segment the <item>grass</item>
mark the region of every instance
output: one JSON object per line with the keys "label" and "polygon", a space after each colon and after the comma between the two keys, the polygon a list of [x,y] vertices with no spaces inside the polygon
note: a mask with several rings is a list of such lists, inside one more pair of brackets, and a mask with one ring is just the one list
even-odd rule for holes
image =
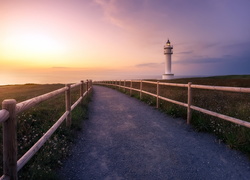
{"label": "grass", "polygon": [[[90,98],[86,98],[83,104],[78,105],[72,112],[72,124],[70,129],[66,127],[65,123],[61,125],[51,137],[29,162],[18,172],[19,179],[58,179],[58,178],[54,170],[61,166],[61,160],[68,155],[70,145],[74,140],[74,135],[76,131],[80,130],[80,125],[87,116],[87,103]],[[65,111],[64,93],[63,93],[28,110],[18,115],[17,137],[18,143],[18,159],[48,130]],[[10,98],[15,99],[20,102],[63,87],[65,86],[61,84],[46,84],[42,85],[38,84],[25,84],[27,85],[22,85],[0,86],[0,101]],[[72,105],[79,97],[79,86],[71,90],[71,99]],[[2,144],[1,142],[0,153],[0,159],[2,160]],[[0,165],[0,172],[2,172],[2,163]],[[2,141],[2,133],[0,133],[1,139]]]}
{"label": "grass", "polygon": [[[239,93],[208,90],[196,89],[192,89],[193,99],[193,105],[206,109],[250,122],[250,93]],[[245,153],[250,157],[250,129],[207,115],[193,110],[191,123],[196,131],[207,132],[215,134],[218,138],[219,142],[223,141],[230,147],[241,151]],[[168,80],[160,80],[161,82],[180,83],[187,84],[188,82],[192,82],[192,84],[219,86],[244,87],[250,87],[250,75],[234,75],[230,76],[220,76],[200,78],[188,78]],[[159,95],[165,97],[182,102],[187,103],[187,88],[167,86],[162,86],[161,84]],[[187,115],[186,108],[181,106],[160,100],[159,103],[159,109],[174,117],[181,117],[186,120]],[[148,104],[154,106],[156,105],[156,98],[148,95],[143,94],[142,100]],[[156,94],[156,85],[154,84],[143,83],[143,90]],[[132,91],[132,96],[139,98],[139,92]],[[133,87],[139,89],[139,83],[133,83]],[[129,94],[129,89],[124,92]],[[130,86],[130,82],[125,85]],[[149,80],[153,82],[157,80]],[[124,93],[123,89],[120,90]]]}

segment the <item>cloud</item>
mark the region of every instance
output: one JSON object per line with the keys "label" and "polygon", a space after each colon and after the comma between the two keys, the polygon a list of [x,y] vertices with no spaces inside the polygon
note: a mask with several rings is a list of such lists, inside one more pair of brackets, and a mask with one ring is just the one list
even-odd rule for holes
{"label": "cloud", "polygon": [[126,11],[125,10],[124,6],[120,3],[122,2],[118,0],[95,0],[95,3],[99,5],[102,9],[104,14],[104,16],[108,22],[109,21],[112,24],[118,27],[125,29],[129,29],[130,27],[128,22],[125,22],[128,20],[127,16],[122,16],[123,14],[122,12]]}
{"label": "cloud", "polygon": [[186,51],[174,53],[177,54],[186,54],[184,55],[188,54],[192,54],[193,52],[191,49],[190,51]]}
{"label": "cloud", "polygon": [[206,42],[204,43],[199,43],[199,48],[203,49],[214,48],[218,47],[218,46],[222,44],[219,42]]}
{"label": "cloud", "polygon": [[202,64],[213,63],[217,63],[223,61],[223,58],[203,58],[199,59],[185,59],[171,62],[174,64]]}
{"label": "cloud", "polygon": [[153,68],[158,68],[158,67],[163,65],[165,63],[163,62],[161,63],[147,63],[139,64],[135,65],[135,67],[142,68],[146,67]]}
{"label": "cloud", "polygon": [[54,69],[69,69],[71,67],[63,67],[57,66],[59,67],[51,67]]}
{"label": "cloud", "polygon": [[162,25],[162,23],[158,23],[160,19],[164,19],[161,15],[159,20],[159,15],[160,13],[149,7],[147,0],[125,0],[127,1],[121,0],[95,0],[95,3],[101,7],[102,11],[106,21],[115,26],[123,30],[130,36],[132,36],[130,39],[137,42],[139,45],[150,46],[157,43],[157,44],[162,43],[156,38],[162,37],[162,31],[166,31],[162,28],[158,27]]}

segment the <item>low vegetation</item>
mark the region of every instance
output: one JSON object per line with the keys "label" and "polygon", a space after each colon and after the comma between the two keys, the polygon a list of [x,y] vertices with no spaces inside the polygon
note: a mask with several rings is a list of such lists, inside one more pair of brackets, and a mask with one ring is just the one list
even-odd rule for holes
{"label": "low vegetation", "polygon": [[[70,145],[74,140],[74,136],[77,130],[80,130],[80,125],[83,119],[87,118],[87,103],[90,98],[86,98],[83,104],[78,105],[72,112],[72,125],[70,129],[66,127],[65,123],[60,126],[52,136],[37,153],[18,173],[19,179],[58,179],[55,170],[62,164],[61,160],[68,155]],[[18,125],[17,129],[18,147],[18,159],[48,130],[65,111],[65,105],[64,94],[61,94],[34,107],[29,110],[18,115]],[[65,86],[61,84],[47,84],[43,85],[33,84],[25,84],[27,85],[22,85],[0,86],[0,99],[1,103],[5,99],[15,99],[20,102],[63,87]],[[79,97],[79,87],[75,87],[71,92],[72,105]],[[0,154],[0,161],[2,161],[2,143],[1,141]],[[0,172],[2,172],[2,163],[0,163]],[[0,138],[2,142],[2,133],[0,133]]]}
{"label": "low vegetation", "polygon": [[[30,161],[18,173],[20,179],[57,179],[56,170],[61,164],[61,160],[68,155],[70,145],[74,140],[75,131],[80,130],[81,121],[86,118],[87,106],[88,97],[85,102],[74,109],[72,113],[72,125],[70,129],[63,124]],[[52,99],[42,103],[29,110],[18,115],[18,159],[47,131],[63,113],[65,110],[64,93]],[[207,90],[193,89],[193,105],[237,118],[250,122],[250,94],[244,93],[237,93]],[[192,119],[191,123],[197,131],[208,132],[214,133],[218,138],[218,142],[225,142],[229,147],[243,151],[250,156],[250,129],[239,126],[229,122],[193,111]],[[33,84],[28,84],[24,85],[0,86],[0,103],[5,99],[15,99],[20,102],[57,89],[65,86],[61,84],[47,84],[43,85]],[[195,84],[241,87],[250,87],[250,75],[242,76],[222,76],[202,78],[192,78],[169,80],[163,80],[164,82],[185,83],[191,82]],[[187,88],[183,88],[168,86],[160,86],[160,95],[165,97],[187,103]],[[160,110],[169,114],[175,117],[181,117],[185,120],[187,115],[186,108],[163,101],[160,101]],[[156,105],[156,98],[144,94],[142,100],[147,103],[154,106]],[[144,83],[142,89],[156,94],[156,85]],[[79,87],[72,90],[72,104],[79,96]],[[132,90],[132,96],[139,98],[139,93]],[[0,144],[0,161],[2,161],[2,142]],[[139,83],[133,83],[133,88],[139,88]],[[2,163],[0,163],[0,172],[2,172]],[[0,133],[0,140],[2,141],[2,133]],[[129,89],[124,92],[129,94]],[[128,82],[126,85],[131,86]]]}
{"label": "low vegetation", "polygon": [[[193,105],[206,109],[250,122],[250,93],[240,93],[219,91],[196,89],[192,89],[193,99]],[[209,132],[215,134],[218,138],[218,142],[225,142],[229,147],[240,150],[249,155],[250,158],[250,129],[207,115],[193,110],[191,123],[196,131]],[[178,83],[187,84],[188,82],[192,82],[192,84],[219,86],[244,87],[250,87],[250,75],[241,75],[237,76],[220,76],[201,78],[190,78],[167,80],[160,80],[163,82]],[[165,97],[182,102],[187,103],[187,88],[167,86],[160,86],[160,90],[159,95]],[[186,108],[181,106],[160,100],[160,105],[159,109],[174,117],[181,117],[185,120],[187,116],[187,112]],[[148,95],[143,94],[142,100],[151,105],[156,106],[156,98]],[[153,84],[143,83],[143,90],[156,94],[156,85]],[[132,91],[132,96],[139,98],[139,92]],[[133,83],[133,88],[139,88],[139,83]],[[125,93],[129,94],[130,90],[126,90]],[[127,82],[126,86],[130,86],[130,82]],[[122,88],[120,91],[124,92]],[[149,81],[155,81],[154,79]]]}

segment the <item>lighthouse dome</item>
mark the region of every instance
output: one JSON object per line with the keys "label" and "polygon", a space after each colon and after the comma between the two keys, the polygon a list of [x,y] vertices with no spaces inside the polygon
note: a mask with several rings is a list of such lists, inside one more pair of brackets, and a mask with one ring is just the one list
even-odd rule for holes
{"label": "lighthouse dome", "polygon": [[166,44],[169,45],[170,45],[170,43],[169,38]]}

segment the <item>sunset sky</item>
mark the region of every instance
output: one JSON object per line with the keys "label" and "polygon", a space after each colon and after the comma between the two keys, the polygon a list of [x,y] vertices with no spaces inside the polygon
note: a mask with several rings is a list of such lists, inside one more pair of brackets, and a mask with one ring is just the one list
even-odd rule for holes
{"label": "sunset sky", "polygon": [[0,84],[37,83],[63,83],[76,82],[87,79],[99,80],[110,79],[125,79],[160,78],[164,71],[164,61],[163,46],[169,38],[174,48],[172,58],[172,72],[177,76],[198,76],[241,74],[250,74],[250,0],[244,0],[122,0],[0,0]]}

